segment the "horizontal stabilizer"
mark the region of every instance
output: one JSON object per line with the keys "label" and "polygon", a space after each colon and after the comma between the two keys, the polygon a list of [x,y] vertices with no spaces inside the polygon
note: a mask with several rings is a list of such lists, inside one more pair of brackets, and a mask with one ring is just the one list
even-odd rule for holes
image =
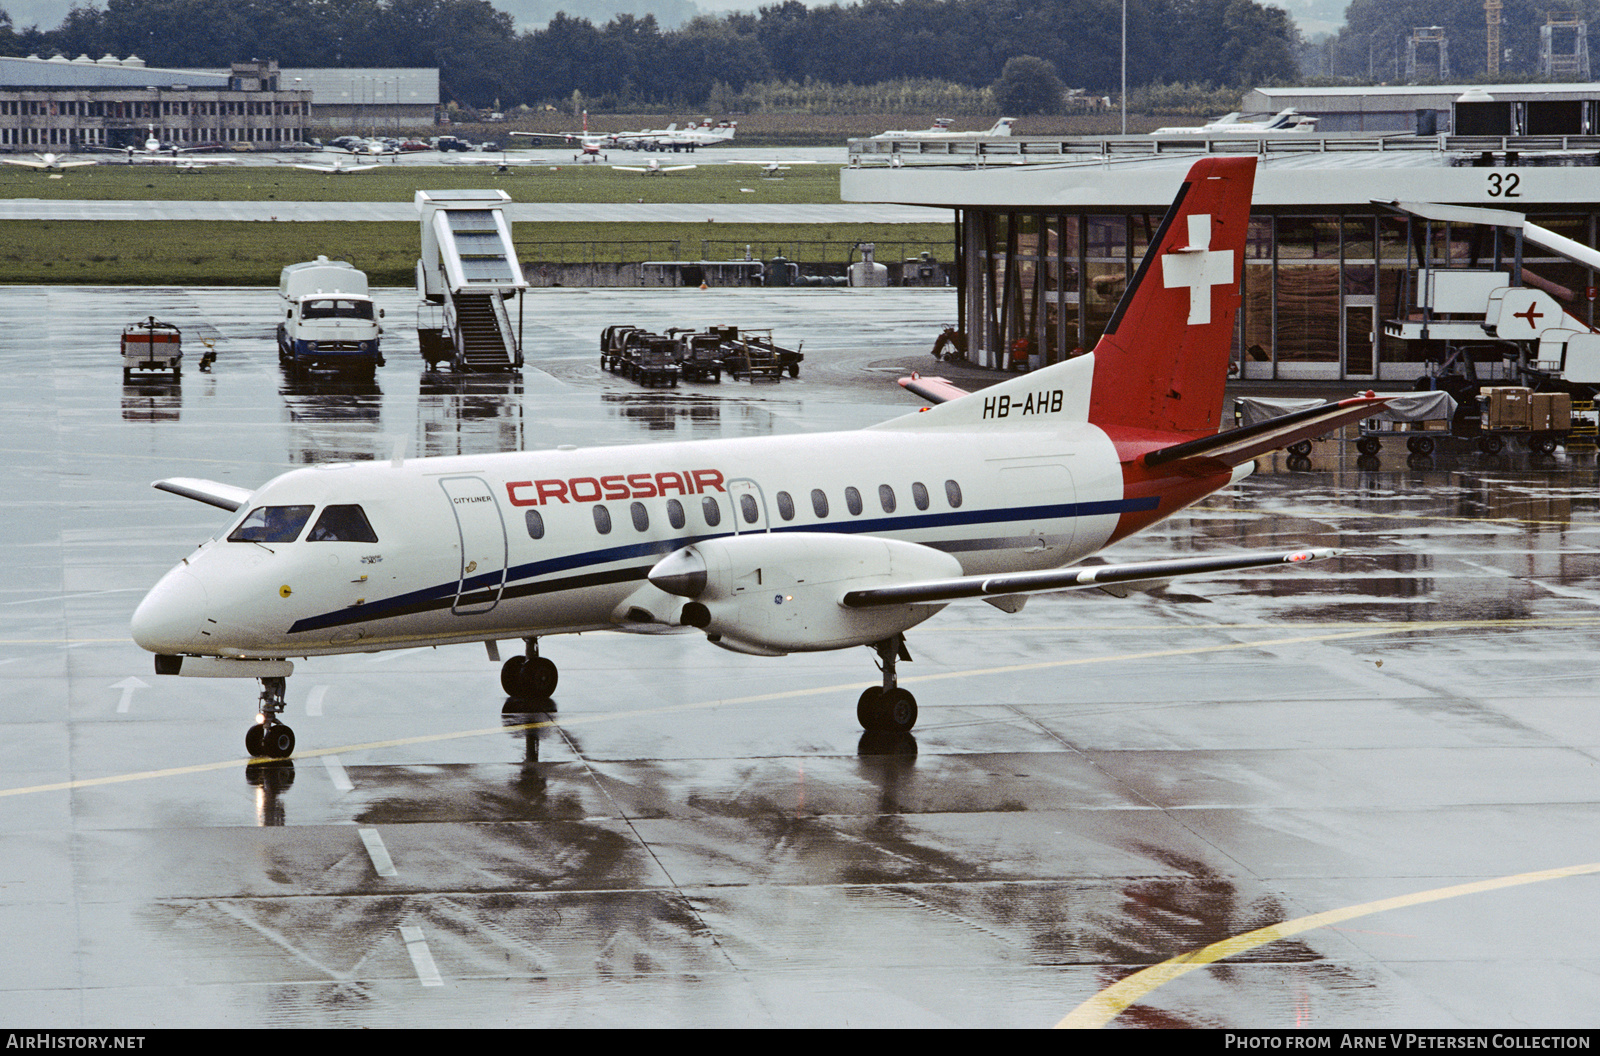
{"label": "horizontal stabilizer", "polygon": [[218,482],[196,478],[170,478],[154,482],[152,486],[158,489],[231,511],[236,511],[245,504],[253,493],[252,489],[243,488]]}
{"label": "horizontal stabilizer", "polygon": [[1328,432],[1380,412],[1393,396],[1362,396],[1283,415],[1253,425],[1151,451],[1143,456],[1144,464],[1152,467],[1189,458],[1215,459],[1231,466],[1239,465],[1261,455]]}
{"label": "horizontal stabilizer", "polygon": [[898,384],[933,404],[938,404],[954,400],[969,394],[967,390],[962,389],[944,378],[926,377],[915,374],[898,379]]}
{"label": "horizontal stabilizer", "polygon": [[1287,552],[1238,554],[1122,564],[1113,564],[984,576],[969,576],[902,584],[846,592],[840,603],[849,609],[994,597],[1068,589],[1110,586],[1184,576],[1299,563],[1336,556],[1337,550],[1325,548]]}

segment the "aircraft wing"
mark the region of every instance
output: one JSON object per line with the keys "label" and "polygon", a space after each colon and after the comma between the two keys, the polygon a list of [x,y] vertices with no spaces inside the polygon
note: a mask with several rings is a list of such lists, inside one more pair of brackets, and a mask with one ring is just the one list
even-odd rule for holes
{"label": "aircraft wing", "polygon": [[1146,453],[1142,458],[1145,465],[1156,466],[1188,458],[1206,458],[1221,461],[1231,466],[1239,465],[1265,453],[1321,435],[1355,421],[1372,416],[1384,408],[1395,395],[1377,396],[1366,395],[1286,414],[1254,425],[1188,441]]}
{"label": "aircraft wing", "polygon": [[898,379],[898,384],[933,404],[948,402],[970,393],[943,378],[923,377],[915,373],[910,376]]}
{"label": "aircraft wing", "polygon": [[1163,581],[1183,576],[1301,563],[1336,556],[1340,551],[1327,548],[1268,553],[1250,553],[1119,564],[1110,564],[984,576],[957,577],[849,591],[840,601],[847,609],[938,602],[972,598],[985,599],[1077,588],[1102,588],[1149,581]]}
{"label": "aircraft wing", "polygon": [[6,158],[0,159],[0,163],[17,166],[26,167],[37,169],[43,169],[48,167],[45,162],[28,159],[17,159]]}
{"label": "aircraft wing", "polygon": [[249,489],[198,478],[169,478],[152,483],[154,488],[231,511],[236,511],[246,503],[253,492]]}

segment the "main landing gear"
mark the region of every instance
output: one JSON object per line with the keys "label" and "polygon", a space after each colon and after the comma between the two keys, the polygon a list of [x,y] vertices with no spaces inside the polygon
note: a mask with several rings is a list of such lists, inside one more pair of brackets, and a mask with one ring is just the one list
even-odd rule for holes
{"label": "main landing gear", "polygon": [[[521,713],[529,701],[547,704],[558,683],[558,669],[553,662],[538,655],[538,638],[526,638],[525,656],[513,656],[503,664],[501,674],[502,687],[510,698],[501,710],[506,713]],[[552,706],[541,710],[553,710]]]}
{"label": "main landing gear", "polygon": [[878,654],[883,675],[882,687],[872,687],[863,692],[858,702],[857,715],[860,723],[866,731],[886,733],[904,733],[911,730],[917,720],[917,703],[910,691],[897,687],[896,660],[912,661],[902,634],[897,634],[872,646]]}
{"label": "main landing gear", "polygon": [[262,685],[257,722],[248,729],[245,738],[245,745],[252,758],[286,758],[292,754],[295,744],[295,734],[289,726],[278,721],[276,716],[285,708],[286,679],[282,677],[266,677],[259,680]]}

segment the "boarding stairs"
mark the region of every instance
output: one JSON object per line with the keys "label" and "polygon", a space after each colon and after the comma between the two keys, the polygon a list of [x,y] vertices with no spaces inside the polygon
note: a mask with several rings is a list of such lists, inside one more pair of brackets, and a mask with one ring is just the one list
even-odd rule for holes
{"label": "boarding stairs", "polygon": [[456,354],[453,363],[456,370],[483,371],[506,370],[520,364],[520,356],[512,326],[502,298],[498,293],[460,291],[451,294],[451,309],[446,316],[453,322],[449,327]]}
{"label": "boarding stairs", "polygon": [[424,305],[442,305],[443,312],[419,312],[418,337],[427,359],[431,348],[457,372],[509,371],[521,368],[523,358],[519,335],[506,307],[506,297],[523,292],[528,286],[513,248],[509,226],[502,208],[510,199],[504,191],[464,190],[456,191],[418,191],[415,199],[421,215],[422,254],[417,267],[418,290]]}

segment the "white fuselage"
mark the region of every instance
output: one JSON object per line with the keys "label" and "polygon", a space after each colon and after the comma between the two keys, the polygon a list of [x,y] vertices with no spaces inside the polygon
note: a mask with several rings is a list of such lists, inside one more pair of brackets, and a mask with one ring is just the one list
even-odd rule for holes
{"label": "white fuselage", "polygon": [[[968,575],[1069,565],[1105,545],[1127,503],[1115,448],[1098,427],[1058,419],[1045,428],[872,429],[845,433],[715,440],[332,465],[287,472],[255,491],[230,527],[189,555],[156,586],[134,616],[134,638],[156,653],[269,658],[352,652],[604,629],[676,631],[683,600],[658,589],[644,577],[661,558],[691,543],[743,534],[801,532],[878,536],[918,543],[953,556]],[[314,541],[306,528],[291,542],[228,542],[228,535],[257,508],[315,506],[308,527],[329,504],[360,505],[378,542]]]}

